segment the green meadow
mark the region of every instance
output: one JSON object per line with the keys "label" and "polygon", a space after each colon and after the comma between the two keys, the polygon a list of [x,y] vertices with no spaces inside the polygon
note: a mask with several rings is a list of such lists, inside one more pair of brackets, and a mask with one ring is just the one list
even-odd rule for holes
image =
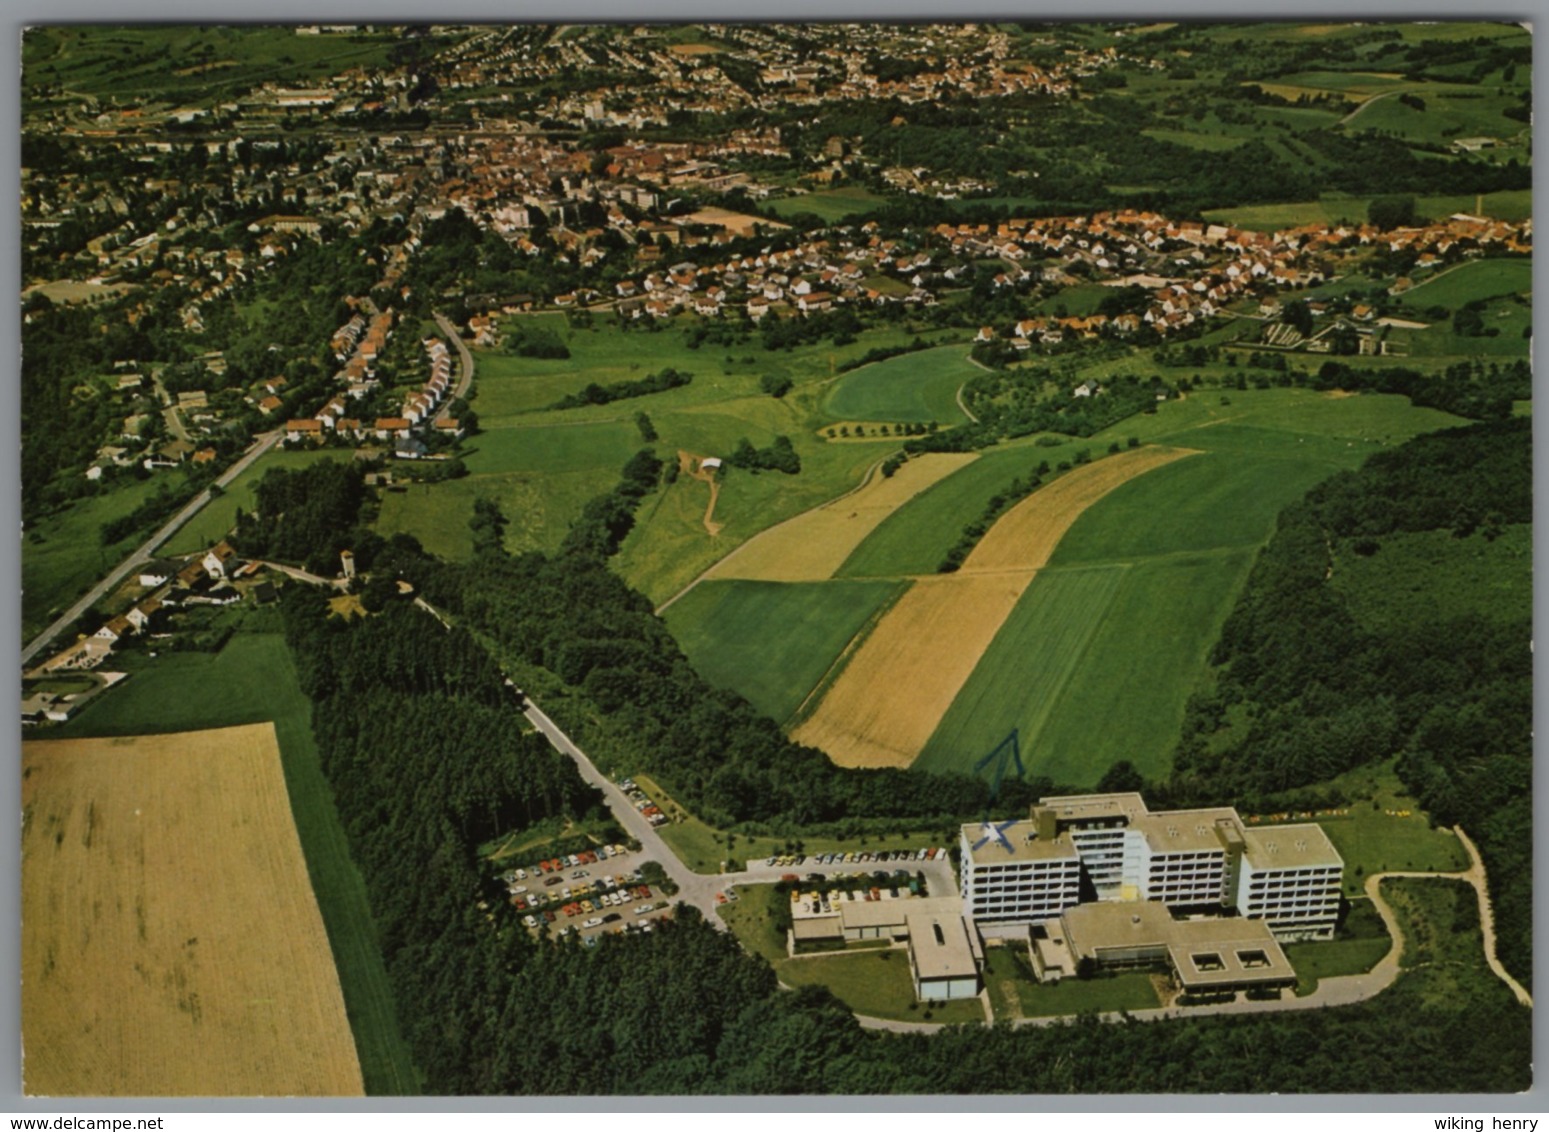
{"label": "green meadow", "polygon": [[154,494],[160,480],[154,478],[131,481],[78,501],[38,522],[26,533],[22,558],[22,630],[24,640],[29,640],[145,539],[144,531],[104,547],[99,536],[102,526],[131,512]]}
{"label": "green meadow", "polygon": [[[1328,194],[1315,201],[1243,206],[1209,210],[1203,214],[1209,221],[1230,224],[1250,230],[1271,231],[1313,223],[1331,223],[1343,220],[1358,223],[1365,220],[1371,198]],[[1416,213],[1429,218],[1444,217],[1461,212],[1510,221],[1524,220],[1532,215],[1532,193],[1528,190],[1510,190],[1483,194],[1482,202],[1472,195],[1416,196]]]}
{"label": "green meadow", "polygon": [[1509,138],[1527,130],[1524,123],[1506,117],[1503,112],[1517,105],[1517,100],[1507,92],[1487,93],[1477,88],[1459,88],[1464,92],[1448,95],[1420,87],[1412,92],[1423,100],[1424,108],[1419,109],[1392,96],[1370,101],[1344,124],[1347,131],[1375,130],[1411,141],[1443,145],[1456,137],[1486,137]]}
{"label": "green meadow", "polygon": [[891,603],[906,586],[904,582],[838,581],[795,583],[725,580],[702,582],[666,611],[665,620],[697,671],[712,685],[737,691],[771,718],[787,722],[828,673],[842,652],[879,609]]}
{"label": "green meadow", "polygon": [[1052,715],[1081,693],[1072,683],[1097,631],[1124,582],[1127,566],[1113,566],[1045,573],[1036,578],[1008,618],[913,766],[936,771],[968,770],[1016,726],[1020,726],[1023,761],[1029,773],[1048,773],[1050,765],[1038,736]]}
{"label": "green meadow", "polygon": [[623,577],[658,603],[666,601],[726,554],[762,530],[827,501],[861,484],[871,467],[896,449],[896,442],[883,439],[833,444],[801,426],[798,406],[766,396],[730,405],[705,405],[652,417],[662,439],[654,446],[663,459],[675,459],[679,449],[698,455],[727,455],[743,436],[761,448],[779,435],[788,435],[803,464],[795,476],[769,471],[756,472],[728,467],[722,475],[713,520],[719,530],[712,535],[703,522],[710,497],[707,483],[682,475],[643,501],[634,528],[613,564]]}
{"label": "green meadow", "polygon": [[1473,260],[1443,272],[1405,293],[1403,297],[1406,304],[1421,309],[1439,305],[1455,310],[1473,301],[1529,292],[1532,287],[1532,261],[1526,257]]}
{"label": "green meadow", "polygon": [[964,382],[981,371],[968,358],[966,345],[954,345],[911,353],[855,369],[837,380],[823,401],[824,412],[838,420],[919,423],[939,422],[943,427],[967,420],[956,398]]}
{"label": "green meadow", "polygon": [[348,35],[302,35],[291,27],[223,24],[118,25],[110,29],[91,25],[31,27],[23,40],[24,94],[40,86],[63,86],[73,92],[101,97],[136,96],[181,100],[185,104],[206,105],[263,82],[297,85],[337,73],[347,66],[381,67],[387,64],[390,51],[400,38],[384,29]]}
{"label": "green meadow", "polygon": [[[1357,464],[1382,447],[1457,421],[1447,414],[1412,408],[1404,398],[1388,396],[1333,398],[1301,389],[1236,392],[1228,405],[1201,395],[1163,404],[1155,415],[1132,419],[1111,430],[1202,451],[1124,483],[1079,517],[1013,611],[927,744],[916,765],[931,770],[967,769],[1015,726],[1020,730],[1027,770],[1073,786],[1092,786],[1117,759],[1128,759],[1149,777],[1165,776],[1187,697],[1205,673],[1208,652],[1280,510],[1330,474]],[[854,563],[910,509],[986,462],[987,456],[927,492],[890,518],[855,552]]]}
{"label": "green meadow", "polygon": [[882,521],[839,568],[836,577],[884,577],[933,573],[947,551],[957,542],[965,522],[981,514],[989,499],[1019,477],[1027,478],[1045,458],[1053,463],[1063,448],[1041,449],[1022,442],[986,450],[978,458],[913,498]]}

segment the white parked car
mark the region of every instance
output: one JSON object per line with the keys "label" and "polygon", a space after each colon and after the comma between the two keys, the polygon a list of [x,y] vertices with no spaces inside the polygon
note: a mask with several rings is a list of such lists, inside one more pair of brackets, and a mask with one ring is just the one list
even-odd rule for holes
{"label": "white parked car", "polygon": [[582,923],[583,928],[591,928],[601,926],[604,921],[599,917],[590,917]]}

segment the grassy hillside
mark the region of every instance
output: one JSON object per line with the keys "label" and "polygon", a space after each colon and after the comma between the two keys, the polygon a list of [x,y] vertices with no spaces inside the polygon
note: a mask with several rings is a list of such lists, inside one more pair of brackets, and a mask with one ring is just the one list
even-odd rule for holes
{"label": "grassy hillside", "polygon": [[988,499],[1016,479],[1032,473],[1043,459],[1053,459],[1052,454],[1024,443],[986,450],[978,460],[929,488],[893,513],[861,544],[837,572],[840,577],[875,577],[933,573],[948,549],[958,540],[964,523],[981,513]]}
{"label": "grassy hillside", "polygon": [[777,720],[787,721],[830,672],[846,647],[871,620],[902,591],[906,583],[854,581],[791,583],[744,581],[710,581],[699,584],[666,612],[666,622],[698,672],[713,686],[739,691],[764,713]]}
{"label": "grassy hillside", "polygon": [[[1333,398],[1301,390],[1264,390],[1173,402],[1113,429],[1200,450],[1205,454],[1157,469],[1117,488],[1081,516],[1056,548],[1049,568],[1035,579],[933,735],[916,765],[926,769],[967,769],[1014,726],[1020,727],[1028,769],[1076,785],[1094,785],[1111,763],[1127,758],[1149,776],[1165,776],[1186,700],[1204,671],[1206,655],[1280,509],[1341,468],[1353,467],[1379,448],[1455,422],[1450,415],[1414,408],[1400,397]],[[889,520],[897,531],[908,513],[973,471],[977,464],[937,485]],[[851,562],[880,551],[886,523],[857,552]],[[1093,565],[1122,570],[1103,586]]]}
{"label": "grassy hillside", "polygon": [[1430,280],[1415,287],[1404,295],[1404,302],[1421,309],[1439,305],[1455,311],[1471,301],[1527,292],[1532,288],[1532,261],[1526,258],[1472,260],[1439,274]]}
{"label": "grassy hillside", "polygon": [[383,67],[398,37],[386,31],[348,36],[300,35],[291,27],[193,26],[117,26],[108,31],[98,26],[55,26],[29,29],[22,46],[27,90],[44,85],[63,85],[72,91],[102,97],[135,95],[178,100],[181,105],[207,105],[263,82],[300,85],[354,66]]}
{"label": "grassy hillside", "polygon": [[24,640],[29,640],[145,539],[143,532],[104,547],[99,539],[102,525],[128,514],[154,494],[158,481],[154,479],[127,483],[79,501],[34,525],[27,533],[22,558],[22,628]]}
{"label": "grassy hillside", "polygon": [[836,420],[955,424],[967,419],[957,402],[957,391],[968,378],[981,371],[968,360],[966,345],[953,345],[907,354],[857,369],[839,378],[823,401],[824,411]]}

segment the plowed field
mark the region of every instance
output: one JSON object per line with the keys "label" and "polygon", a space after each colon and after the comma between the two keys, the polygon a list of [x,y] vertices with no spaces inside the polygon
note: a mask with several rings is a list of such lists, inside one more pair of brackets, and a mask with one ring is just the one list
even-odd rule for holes
{"label": "plowed field", "polygon": [[106,1096],[361,1095],[364,1087],[340,987],[290,810],[272,723],[217,730],[130,738],[28,742],[23,745],[22,912],[22,1026],[25,1090],[28,1094]]}

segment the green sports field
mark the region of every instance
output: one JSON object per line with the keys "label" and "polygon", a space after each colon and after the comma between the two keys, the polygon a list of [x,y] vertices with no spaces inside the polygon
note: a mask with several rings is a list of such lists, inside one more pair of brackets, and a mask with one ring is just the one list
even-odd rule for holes
{"label": "green sports field", "polygon": [[969,361],[967,345],[951,345],[911,353],[859,368],[838,378],[823,403],[825,413],[837,420],[850,420],[919,423],[937,422],[944,426],[964,422],[967,418],[957,402],[957,392],[965,381],[981,371]]}
{"label": "green sports field", "polygon": [[854,214],[872,211],[887,199],[859,186],[808,193],[770,201],[767,208],[783,218],[809,213],[827,222],[832,222]]}
{"label": "green sports field", "polygon": [[736,690],[765,714],[780,721],[789,720],[812,690],[822,682],[843,650],[879,609],[891,602],[907,584],[884,581],[835,581],[807,583],[740,581],[707,581],[695,587],[665,613],[666,622],[698,672],[714,686]]}

